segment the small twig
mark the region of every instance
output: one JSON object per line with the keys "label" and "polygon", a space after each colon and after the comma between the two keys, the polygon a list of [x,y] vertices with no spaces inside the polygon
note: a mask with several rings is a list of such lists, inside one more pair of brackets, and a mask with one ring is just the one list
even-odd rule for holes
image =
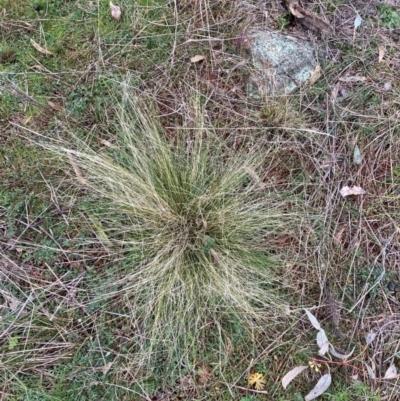
{"label": "small twig", "polygon": [[243,390],[252,392],[262,394],[270,394],[266,391],[259,390],[243,387],[235,385],[231,385],[231,387],[233,387]]}
{"label": "small twig", "polygon": [[352,365],[345,361],[337,361],[323,360],[315,358],[311,358],[313,362],[324,363],[328,365],[330,364],[342,366],[347,366],[357,370],[361,370],[361,369],[357,367]]}
{"label": "small twig", "polygon": [[39,102],[27,93],[22,90],[13,82],[9,80],[8,81],[10,86],[9,87],[5,86],[0,86],[0,89],[7,91],[7,90],[11,91],[14,95],[25,98],[26,99],[48,112],[52,112],[53,114],[53,110],[45,105]]}

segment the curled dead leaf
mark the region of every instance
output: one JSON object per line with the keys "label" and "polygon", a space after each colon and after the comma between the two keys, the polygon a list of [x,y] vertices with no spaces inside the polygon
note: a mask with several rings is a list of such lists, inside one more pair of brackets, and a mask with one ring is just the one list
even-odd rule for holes
{"label": "curled dead leaf", "polygon": [[30,42],[35,49],[40,53],[46,55],[52,55],[52,53],[46,49],[41,46],[31,38],[30,41]]}
{"label": "curled dead leaf", "polygon": [[336,100],[339,93],[340,87],[340,83],[337,83],[332,90],[331,95],[331,102],[334,103],[335,103]]}
{"label": "curled dead leaf", "polygon": [[308,318],[313,326],[313,327],[319,331],[322,330],[322,329],[317,319],[308,309],[304,309],[306,313]]}
{"label": "curled dead leaf", "polygon": [[110,369],[113,364],[113,362],[109,362],[107,363],[101,368],[101,372],[104,374],[106,374]]}
{"label": "curled dead leaf", "polygon": [[396,368],[394,364],[391,364],[385,373],[384,378],[385,379],[394,379],[398,378],[397,368]]}
{"label": "curled dead leaf", "polygon": [[110,1],[110,6],[111,14],[112,18],[118,22],[120,21],[121,15],[121,8],[119,6],[115,5]]}
{"label": "curled dead leaf", "polygon": [[195,63],[205,60],[205,56],[201,55],[196,55],[189,60],[193,63]]}
{"label": "curled dead leaf", "polygon": [[38,65],[34,65],[31,67],[29,68],[34,69],[40,71],[46,72],[50,72],[49,70],[42,65],[40,64],[36,64]]}
{"label": "curled dead leaf", "polygon": [[58,111],[62,110],[63,108],[63,106],[58,105],[50,101],[47,101],[47,103],[53,110]]}
{"label": "curled dead leaf", "polygon": [[344,225],[337,231],[333,238],[333,240],[334,244],[338,246],[339,245],[341,244],[341,240],[344,232],[347,226],[348,225]]}
{"label": "curled dead leaf", "polygon": [[110,148],[115,148],[117,147],[113,145],[110,141],[103,139],[101,139],[100,142],[101,144]]}
{"label": "curled dead leaf", "polygon": [[330,344],[329,350],[330,354],[334,356],[339,359],[345,360],[349,358],[354,352],[355,348],[353,348],[353,349],[350,353],[346,354],[342,354],[335,350],[335,348]]}
{"label": "curled dead leaf", "polygon": [[288,6],[289,11],[296,17],[299,18],[304,18],[304,15],[297,9],[298,7],[300,8],[297,4],[297,8],[294,3],[289,3]]}
{"label": "curled dead leaf", "polygon": [[312,71],[311,76],[309,80],[309,84],[312,85],[320,78],[321,74],[321,68],[319,64],[315,67],[315,68],[313,72]]}
{"label": "curled dead leaf", "polygon": [[379,51],[379,56],[378,61],[380,64],[383,60],[385,52],[385,47],[382,45],[380,45],[378,49]]}
{"label": "curled dead leaf", "polygon": [[363,195],[367,192],[365,190],[358,186],[348,187],[349,186],[344,186],[344,187],[339,190],[341,191],[339,191],[342,197],[346,197],[350,195]]}

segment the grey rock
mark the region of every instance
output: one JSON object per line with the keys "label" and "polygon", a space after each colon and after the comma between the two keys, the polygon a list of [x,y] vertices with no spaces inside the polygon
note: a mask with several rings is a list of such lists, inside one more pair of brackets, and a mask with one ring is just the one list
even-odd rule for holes
{"label": "grey rock", "polygon": [[308,42],[277,32],[265,32],[259,31],[253,32],[250,36],[250,48],[253,62],[256,72],[251,78],[248,87],[251,95],[258,97],[257,93],[275,94],[282,93],[289,94],[302,84],[307,82],[311,84],[318,79],[320,71],[320,67],[317,61],[316,53],[312,44]]}

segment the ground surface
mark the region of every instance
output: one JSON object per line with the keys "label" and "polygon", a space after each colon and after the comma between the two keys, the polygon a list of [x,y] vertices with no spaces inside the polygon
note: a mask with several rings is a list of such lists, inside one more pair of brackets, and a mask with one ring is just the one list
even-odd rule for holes
{"label": "ground surface", "polygon": [[[160,0],[121,0],[122,17],[118,23],[111,16],[108,1],[64,0],[0,0],[0,180],[0,351],[1,399],[8,400],[302,400],[322,374],[310,369],[283,391],[280,380],[288,370],[319,358],[314,330],[300,308],[311,308],[327,332],[330,341],[344,354],[356,348],[350,360],[321,362],[321,372],[332,374],[333,384],[321,398],[328,400],[398,400],[398,378],[382,379],[391,364],[399,367],[400,312],[397,288],[400,284],[400,41],[400,5],[397,1],[319,0],[303,2],[303,6],[331,23],[334,33],[323,37],[294,22],[279,2],[207,0],[172,2]],[[100,305],[90,304],[98,273],[106,271],[107,251],[96,243],[89,249],[80,239],[96,237],[85,213],[86,194],[70,188],[69,181],[76,176],[68,163],[55,164],[51,154],[34,144],[40,132],[58,139],[67,129],[98,149],[115,143],[115,87],[129,75],[134,90],[152,98],[165,132],[173,139],[178,128],[190,121],[190,96],[196,92],[205,110],[204,116],[230,149],[264,146],[269,156],[261,179],[274,191],[292,198],[294,205],[302,205],[298,226],[279,235],[267,245],[285,258],[285,269],[279,273],[287,303],[296,318],[274,322],[250,342],[241,341],[240,333],[232,331],[226,361],[213,361],[213,350],[199,357],[198,363],[175,377],[155,373],[151,376],[128,369],[130,355],[123,342],[130,329],[120,313],[104,314]],[[280,31],[312,42],[320,50],[322,75],[316,83],[283,97],[249,99],[246,87],[253,68],[248,53],[248,31],[252,27]],[[361,186],[367,194],[342,198],[338,191],[344,186]],[[258,390],[247,381],[251,373],[260,373],[265,381]],[[202,62],[190,63],[190,58],[196,55],[206,56]],[[354,22],[358,14],[363,21],[355,31]],[[367,345],[367,333],[377,336]]]}

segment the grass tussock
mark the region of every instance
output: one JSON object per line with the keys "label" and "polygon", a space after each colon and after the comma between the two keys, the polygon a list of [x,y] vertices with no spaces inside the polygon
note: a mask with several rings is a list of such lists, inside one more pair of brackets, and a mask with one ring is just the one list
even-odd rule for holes
{"label": "grass tussock", "polygon": [[128,311],[133,325],[132,339],[137,355],[135,362],[146,363],[150,360],[177,362],[191,354],[189,359],[196,358],[197,352],[212,338],[223,346],[224,325],[234,323],[247,330],[259,328],[283,314],[283,302],[277,295],[274,271],[280,267],[279,258],[272,254],[269,241],[295,218],[285,202],[275,193],[270,192],[257,173],[264,161],[262,152],[251,150],[238,154],[226,150],[202,120],[200,105],[196,107],[197,126],[192,135],[179,134],[172,140],[165,136],[152,110],[134,96],[125,96],[119,112],[119,137],[116,146],[99,152],[80,142],[57,150],[67,155],[73,167],[74,180],[78,186],[84,186],[89,192],[91,200],[86,212],[98,239],[111,251],[112,261],[106,274],[111,277],[101,290],[101,300],[107,299],[106,308]]}

